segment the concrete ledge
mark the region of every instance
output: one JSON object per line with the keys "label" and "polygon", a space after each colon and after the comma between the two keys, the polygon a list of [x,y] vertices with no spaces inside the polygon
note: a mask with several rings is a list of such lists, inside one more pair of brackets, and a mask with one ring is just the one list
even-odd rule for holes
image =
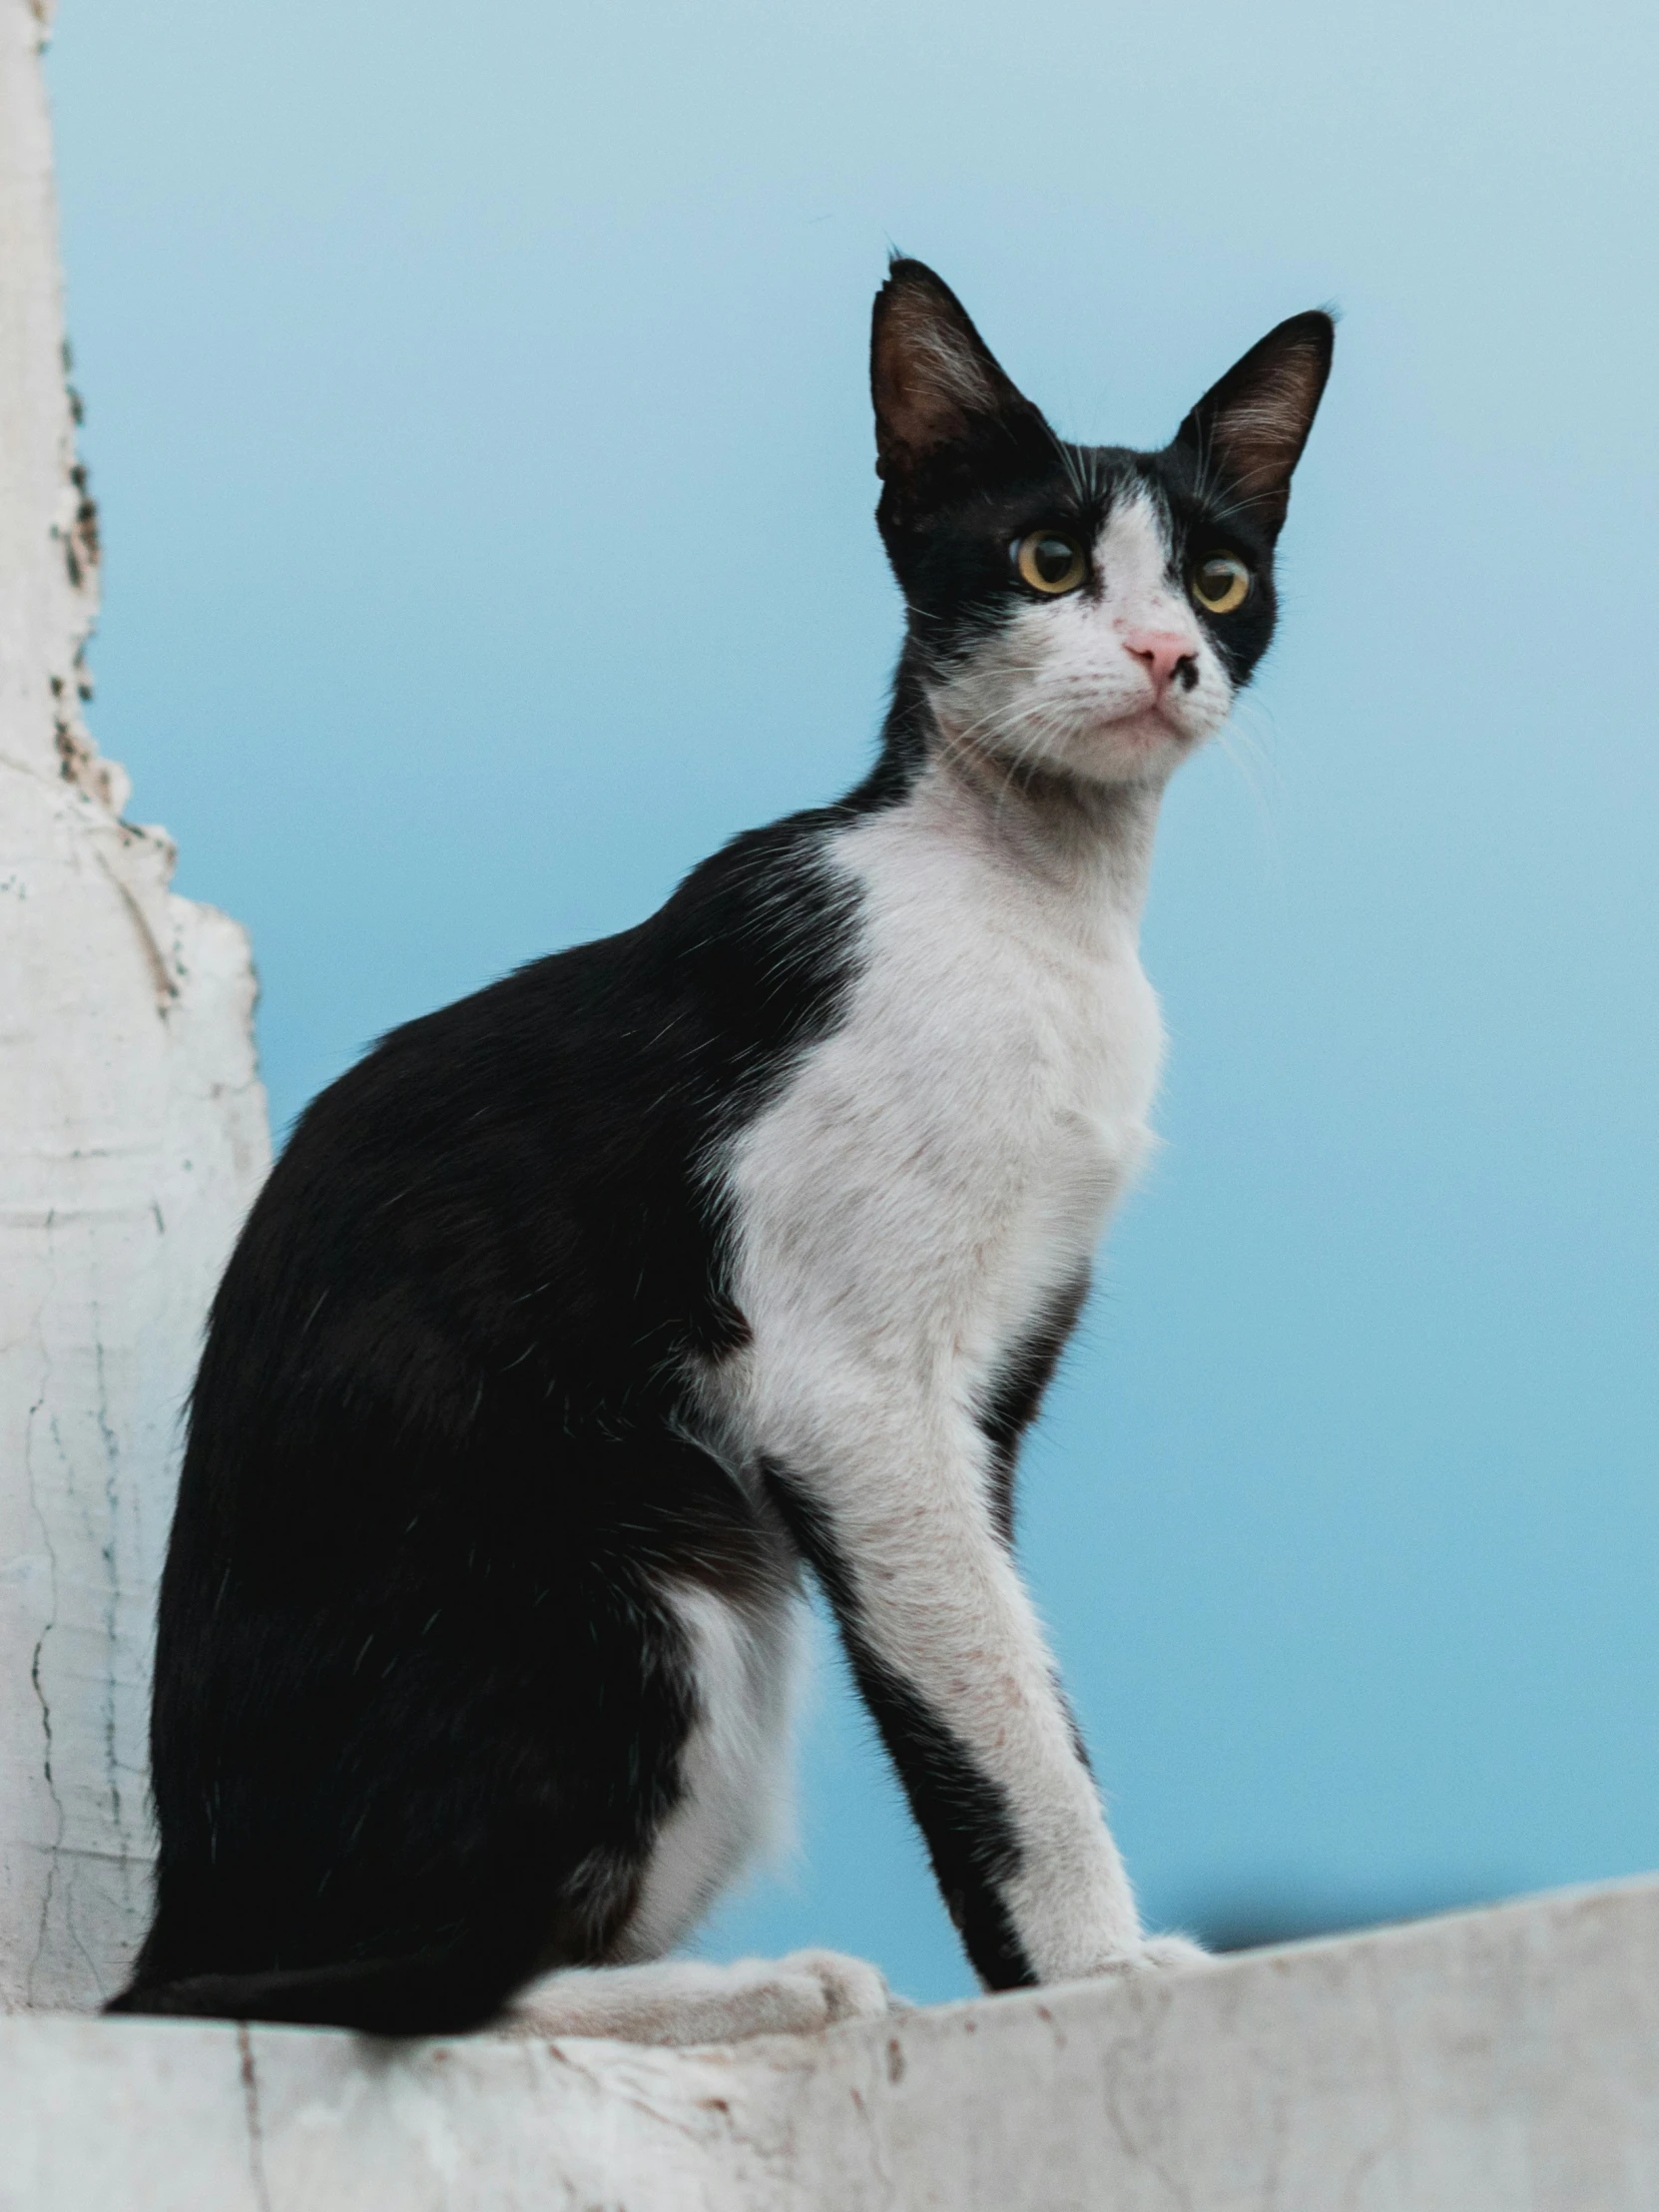
{"label": "concrete ledge", "polygon": [[22,2015],[0,2020],[0,2205],[6,2212],[316,2211],[375,2206],[406,2212],[806,2212],[810,2208],[1187,2212],[1651,2212],[1659,2203],[1659,1882],[1646,1881],[1230,1959],[1193,1976],[1127,1984],[1085,1984],[943,2008],[820,2035],[678,2054],[579,2040],[532,2046],[482,2038],[395,2048],[336,2032]]}

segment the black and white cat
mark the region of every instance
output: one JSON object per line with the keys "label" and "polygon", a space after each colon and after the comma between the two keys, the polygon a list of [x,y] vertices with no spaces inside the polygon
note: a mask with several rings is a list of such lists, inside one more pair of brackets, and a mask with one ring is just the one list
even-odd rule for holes
{"label": "black and white cat", "polygon": [[1147,1940],[1011,1547],[1013,1459],[1084,1298],[1095,1241],[1145,1148],[1162,1032],[1136,944],[1159,801],[1169,774],[1221,726],[1274,631],[1273,549],[1332,356],[1330,317],[1297,315],[1243,356],[1156,454],[1064,444],[1000,369],[949,289],[922,265],[898,259],[875,302],[872,354],[882,533],[908,619],[878,762],[845,800],[736,838],[637,929],[548,958],[390,1036],[308,1108],[252,1214],[213,1307],[161,1600],[152,1749],[161,1845],[155,1922],[119,2010],[244,2015],[415,2033],[488,2022],[541,1975],[520,2024],[676,2039],[809,2024],[886,2004],[876,1971],[826,1952],[728,1968],[662,1961],[751,1856],[780,1794],[804,1566],[823,1584],[975,1970],[993,1990],[1197,1956],[1180,1939]]}

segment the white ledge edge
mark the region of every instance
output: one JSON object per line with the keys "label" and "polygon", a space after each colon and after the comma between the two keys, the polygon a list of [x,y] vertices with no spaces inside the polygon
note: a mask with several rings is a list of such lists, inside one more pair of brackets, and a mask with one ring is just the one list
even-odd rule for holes
{"label": "white ledge edge", "polygon": [[681,2052],[571,2039],[541,2045],[479,2037],[394,2046],[336,2031],[23,2013],[0,2019],[0,2205],[6,2212],[326,2211],[375,2205],[411,2212],[806,2212],[811,2208],[1183,2212],[1651,2212],[1659,2203],[1659,1879],[1646,1879],[1231,1957],[1193,1973],[1068,1986],[909,2012],[817,2034]]}

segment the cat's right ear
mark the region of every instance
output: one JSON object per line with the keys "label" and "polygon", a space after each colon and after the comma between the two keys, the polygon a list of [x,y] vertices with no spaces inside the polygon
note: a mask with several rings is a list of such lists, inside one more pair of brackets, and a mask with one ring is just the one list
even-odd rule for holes
{"label": "cat's right ear", "polygon": [[896,256],[874,302],[871,339],[871,387],[876,429],[877,471],[886,486],[882,504],[914,509],[948,494],[952,480],[1013,443],[1049,436],[1040,414],[1004,373],[952,291],[931,270],[913,260]]}
{"label": "cat's right ear", "polygon": [[1218,470],[1241,503],[1275,534],[1284,522],[1293,472],[1305,445],[1331,369],[1335,330],[1334,315],[1321,309],[1289,317],[1255,345],[1215,384],[1182,423],[1174,442],[1193,452],[1203,472]]}

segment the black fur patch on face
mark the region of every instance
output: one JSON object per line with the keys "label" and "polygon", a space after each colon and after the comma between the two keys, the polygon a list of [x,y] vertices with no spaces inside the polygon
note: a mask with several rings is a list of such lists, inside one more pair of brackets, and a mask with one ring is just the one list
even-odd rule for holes
{"label": "black fur patch on face", "polygon": [[[1171,541],[1171,565],[1193,610],[1221,660],[1236,691],[1247,685],[1271,643],[1278,616],[1273,561],[1277,532],[1268,529],[1260,512],[1239,501],[1204,468],[1189,448],[1175,442],[1157,455],[1144,457],[1143,465],[1161,495]],[[1227,614],[1211,614],[1192,590],[1200,565],[1215,555],[1241,557],[1252,574],[1251,589],[1241,606]]]}

